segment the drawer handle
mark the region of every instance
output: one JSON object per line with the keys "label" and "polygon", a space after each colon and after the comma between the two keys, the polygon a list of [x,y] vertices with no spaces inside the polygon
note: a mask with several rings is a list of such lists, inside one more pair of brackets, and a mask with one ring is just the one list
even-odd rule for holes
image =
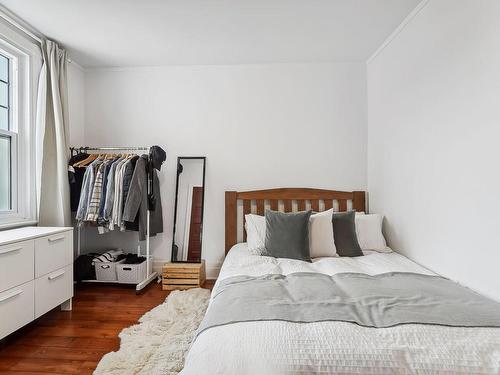
{"label": "drawer handle", "polygon": [[48,240],[50,242],[55,242],[65,239],[65,237],[63,234],[62,236],[54,237],[49,237]]}
{"label": "drawer handle", "polygon": [[0,254],[4,254],[8,253],[22,250],[22,247],[17,247],[19,248],[13,248],[0,250]]}
{"label": "drawer handle", "polygon": [[12,298],[22,293],[24,291],[22,290],[18,290],[2,297],[0,297],[0,302],[2,302]]}
{"label": "drawer handle", "polygon": [[59,277],[60,277],[65,274],[65,271],[60,271],[59,273],[50,275],[48,277],[49,280],[53,280]]}
{"label": "drawer handle", "polygon": [[101,267],[100,265],[101,269],[108,269],[111,267],[108,265],[101,265]]}

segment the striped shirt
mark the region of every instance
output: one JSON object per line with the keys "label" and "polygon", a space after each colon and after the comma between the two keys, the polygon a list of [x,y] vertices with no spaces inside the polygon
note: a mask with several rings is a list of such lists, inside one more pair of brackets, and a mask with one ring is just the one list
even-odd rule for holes
{"label": "striped shirt", "polygon": [[103,175],[104,167],[106,163],[104,162],[97,166],[96,167],[97,171],[93,187],[92,193],[87,210],[86,217],[86,221],[96,221],[98,217],[100,201],[101,193],[102,195]]}

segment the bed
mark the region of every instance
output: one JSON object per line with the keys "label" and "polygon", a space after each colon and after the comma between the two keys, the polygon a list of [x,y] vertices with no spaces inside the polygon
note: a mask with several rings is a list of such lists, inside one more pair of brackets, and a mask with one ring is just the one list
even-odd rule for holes
{"label": "bed", "polygon": [[[428,324],[403,324],[382,328],[372,328],[346,321],[322,321],[303,323],[271,319],[269,320],[232,322],[228,324],[215,325],[198,333],[187,356],[183,374],[436,374],[500,374],[500,327],[465,327]],[[435,274],[396,252],[384,253],[367,251],[362,257],[348,258],[341,257],[313,259],[311,263],[295,260],[254,255],[246,246],[242,214],[253,212],[263,214],[266,207],[287,211],[309,209],[321,211],[332,207],[336,210],[343,211],[353,208],[359,211],[365,211],[365,193],[310,189],[273,189],[248,192],[226,192],[226,257],[214,288],[207,316],[215,309],[214,296],[222,295],[224,282],[239,277],[263,278],[272,275],[287,277],[299,274],[332,276],[349,274],[364,275],[368,277],[390,274],[410,274],[422,277],[437,277]]]}

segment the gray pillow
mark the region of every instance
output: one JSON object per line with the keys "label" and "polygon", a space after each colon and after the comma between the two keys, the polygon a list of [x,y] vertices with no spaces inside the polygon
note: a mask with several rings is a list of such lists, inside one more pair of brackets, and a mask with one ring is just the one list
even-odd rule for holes
{"label": "gray pillow", "polygon": [[342,257],[351,257],[362,256],[363,253],[358,242],[355,226],[355,211],[349,211],[347,212],[335,212],[332,216],[332,222],[335,246],[338,254]]}
{"label": "gray pillow", "polygon": [[270,210],[266,210],[265,216],[266,222],[266,226],[265,249],[262,255],[270,256],[280,258],[288,258],[311,262],[309,244],[309,219],[312,211],[307,211],[292,213],[284,213]]}

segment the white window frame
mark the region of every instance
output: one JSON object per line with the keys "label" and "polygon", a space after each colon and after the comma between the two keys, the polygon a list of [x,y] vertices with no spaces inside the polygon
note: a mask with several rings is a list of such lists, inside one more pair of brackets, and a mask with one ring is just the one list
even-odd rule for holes
{"label": "white window frame", "polygon": [[41,67],[41,58],[39,46],[21,32],[0,21],[0,49],[4,55],[10,59],[9,70],[9,102],[10,130],[1,132],[11,137],[11,211],[0,211],[0,230],[17,226],[36,224],[36,191],[34,127],[35,123],[37,78]]}

